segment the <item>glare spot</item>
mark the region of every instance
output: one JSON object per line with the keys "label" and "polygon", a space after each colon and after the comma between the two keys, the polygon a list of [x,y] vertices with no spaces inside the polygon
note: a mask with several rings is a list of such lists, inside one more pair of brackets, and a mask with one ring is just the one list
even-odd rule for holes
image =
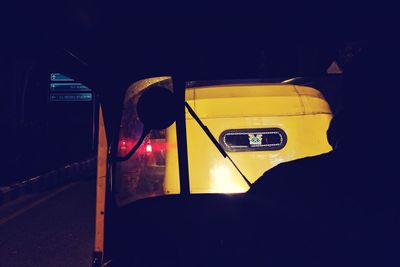
{"label": "glare spot", "polygon": [[244,187],[242,182],[235,176],[229,168],[223,165],[218,165],[216,166],[210,170],[210,179],[212,191],[218,193],[236,193],[245,192],[247,188]]}

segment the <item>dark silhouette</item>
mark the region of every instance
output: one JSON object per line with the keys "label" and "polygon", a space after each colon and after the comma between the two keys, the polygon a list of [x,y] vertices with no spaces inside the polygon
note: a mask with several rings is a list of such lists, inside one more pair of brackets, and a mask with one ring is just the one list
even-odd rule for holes
{"label": "dark silhouette", "polygon": [[335,150],[326,154],[282,164],[265,173],[246,194],[230,195],[214,194],[170,195],[140,200],[115,211],[112,221],[112,230],[109,236],[112,250],[113,266],[311,266],[399,266],[400,260],[397,256],[400,248],[399,184],[396,171],[397,129],[395,113],[396,93],[395,68],[390,63],[394,58],[386,56],[390,50],[371,47],[345,69],[342,109],[332,122],[328,133],[329,139]]}
{"label": "dark silhouette", "polygon": [[[396,157],[398,141],[395,111],[398,93],[395,72],[395,51],[386,46],[370,43],[359,56],[345,68],[344,75],[342,109],[332,121],[328,133],[328,139],[335,149],[329,153],[281,164],[267,172],[253,185],[246,196],[252,212],[253,221],[258,223],[254,226],[253,235],[263,243],[269,243],[270,251],[254,257],[261,257],[264,262],[269,262],[277,266],[400,266],[400,227],[399,176],[396,169]],[[263,225],[274,226],[268,230]]]}

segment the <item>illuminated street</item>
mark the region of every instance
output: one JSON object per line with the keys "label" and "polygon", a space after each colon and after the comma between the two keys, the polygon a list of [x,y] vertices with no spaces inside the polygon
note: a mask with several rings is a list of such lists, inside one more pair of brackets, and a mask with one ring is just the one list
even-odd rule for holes
{"label": "illuminated street", "polygon": [[90,266],[93,241],[95,201],[95,184],[93,179],[78,182],[47,192],[39,197],[31,197],[25,201],[19,199],[10,205],[19,206],[13,209],[13,213],[8,213],[6,209],[10,204],[0,207],[0,267],[35,267]]}

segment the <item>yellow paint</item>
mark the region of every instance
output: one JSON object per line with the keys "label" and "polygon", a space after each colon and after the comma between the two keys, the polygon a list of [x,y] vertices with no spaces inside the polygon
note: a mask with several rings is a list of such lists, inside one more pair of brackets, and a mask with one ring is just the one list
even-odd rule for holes
{"label": "yellow paint", "polygon": [[100,105],[99,114],[99,120],[98,143],[97,166],[97,179],[96,202],[96,212],[95,239],[94,252],[104,252],[104,223],[105,209],[106,187],[106,182],[107,160],[107,142],[104,122],[102,110]]}
{"label": "yellow paint", "polygon": [[[328,104],[320,92],[312,88],[308,87],[285,84],[240,84],[236,85],[226,85],[192,88],[188,88],[186,92],[186,99],[212,133],[217,140],[222,132],[227,129],[278,128],[282,129],[287,134],[287,144],[282,150],[273,151],[230,152],[230,156],[249,180],[253,182],[266,171],[280,163],[309,156],[325,153],[331,150],[326,134],[332,115]],[[191,193],[223,193],[244,192],[248,190],[247,185],[237,171],[227,159],[223,158],[196,122],[187,114],[187,132],[190,185]],[[170,127],[167,131],[167,141],[171,149],[167,150],[166,161],[166,172],[164,186],[166,193],[171,194],[179,193],[179,175],[176,145],[176,127]]]}

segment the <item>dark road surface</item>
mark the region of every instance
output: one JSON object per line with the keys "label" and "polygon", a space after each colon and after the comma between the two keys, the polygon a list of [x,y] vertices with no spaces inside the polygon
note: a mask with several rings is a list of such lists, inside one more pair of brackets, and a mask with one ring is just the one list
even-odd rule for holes
{"label": "dark road surface", "polygon": [[90,266],[91,254],[93,250],[95,202],[95,179],[77,182],[38,196],[31,196],[24,200],[19,200],[22,204],[11,203],[13,212],[12,214],[4,212],[7,207],[0,207],[0,267],[48,267],[81,266],[86,267]]}

